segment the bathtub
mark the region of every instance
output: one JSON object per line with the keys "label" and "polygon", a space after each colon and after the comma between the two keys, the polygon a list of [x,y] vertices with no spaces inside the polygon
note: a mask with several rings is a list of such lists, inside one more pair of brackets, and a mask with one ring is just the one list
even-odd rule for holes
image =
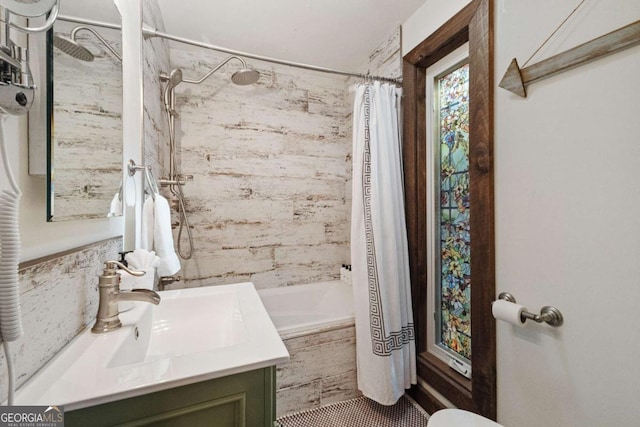
{"label": "bathtub", "polygon": [[311,333],[340,328],[354,324],[353,298],[351,285],[339,280],[265,289],[258,291],[264,305],[280,335],[284,339]]}
{"label": "bathtub", "polygon": [[312,409],[328,404],[361,396],[357,386],[354,315],[352,289],[350,285],[341,281],[323,282],[266,289],[258,291],[264,305],[290,354],[290,362],[277,366],[276,383],[276,413],[278,417],[303,410]]}

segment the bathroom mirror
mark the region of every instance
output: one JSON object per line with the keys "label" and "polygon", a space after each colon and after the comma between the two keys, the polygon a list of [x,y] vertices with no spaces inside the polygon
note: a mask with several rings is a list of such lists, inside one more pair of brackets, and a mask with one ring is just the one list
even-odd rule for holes
{"label": "bathroom mirror", "polygon": [[[81,220],[123,215],[120,208],[122,171],[122,109],[123,97],[122,86],[121,31],[94,26],[73,23],[58,19],[46,39],[47,63],[47,113],[51,119],[47,139],[47,221]],[[67,6],[66,14],[92,20],[120,24],[121,18],[113,2],[70,0],[63,3]]]}

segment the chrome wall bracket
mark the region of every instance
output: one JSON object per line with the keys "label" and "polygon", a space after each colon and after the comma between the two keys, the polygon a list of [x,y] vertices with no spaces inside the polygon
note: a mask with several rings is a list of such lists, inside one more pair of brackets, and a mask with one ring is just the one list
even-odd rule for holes
{"label": "chrome wall bracket", "polygon": [[[540,309],[540,314],[531,313],[525,310],[521,314],[522,321],[532,320],[538,323],[542,323],[545,322],[551,326],[558,327],[562,325],[564,320],[563,316],[559,310],[552,306],[545,306]],[[498,298],[512,303],[516,303],[516,299],[509,293],[503,292],[499,294]]]}
{"label": "chrome wall bracket", "polygon": [[144,171],[144,179],[146,184],[151,191],[151,195],[154,200],[156,195],[160,193],[155,179],[151,170],[151,166],[137,165],[133,159],[130,159],[128,163],[128,172],[129,176],[133,177],[137,171]]}
{"label": "chrome wall bracket", "polygon": [[165,179],[163,178],[159,179],[159,182],[162,187],[170,186],[174,186],[178,185],[183,186],[188,182],[193,181],[194,177],[193,175],[186,175],[178,174],[180,175],[176,175],[176,179]]}

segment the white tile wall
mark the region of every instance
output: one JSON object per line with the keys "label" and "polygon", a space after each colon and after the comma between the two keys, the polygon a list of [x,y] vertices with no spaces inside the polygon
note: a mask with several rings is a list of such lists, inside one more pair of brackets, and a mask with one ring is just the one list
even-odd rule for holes
{"label": "white tile wall", "polygon": [[[349,262],[351,143],[351,102],[346,78],[248,59],[250,66],[260,71],[262,77],[256,84],[244,87],[232,85],[230,76],[240,65],[235,61],[231,61],[200,85],[181,83],[177,88],[177,136],[179,172],[195,176],[184,188],[187,210],[194,238],[195,250],[192,259],[182,261],[184,281],[173,283],[169,288],[203,286],[251,280],[260,288],[337,279],[338,265]],[[166,174],[168,163],[168,127],[161,100],[163,84],[158,79],[159,72],[181,67],[185,79],[199,79],[228,55],[212,51],[173,44],[169,52],[166,42],[145,40],[145,159],[163,172],[154,170],[157,177]],[[396,77],[401,74],[400,33],[399,28],[373,52],[363,70]],[[155,0],[144,0],[145,22],[162,29],[162,20]],[[173,223],[176,242],[179,218],[174,208]],[[183,248],[189,244],[183,231]]]}
{"label": "white tile wall", "polygon": [[[239,87],[230,83],[230,76],[239,66],[232,61],[201,85],[180,84],[177,89],[177,109],[181,115],[178,125],[179,164],[182,174],[194,174],[194,180],[184,187],[189,217],[194,232],[195,250],[193,258],[182,262],[184,280],[174,286],[200,286],[249,280],[262,288],[337,278],[337,265],[348,262],[348,230],[344,225],[348,219],[350,201],[347,197],[345,183],[350,173],[350,137],[344,78],[248,60],[249,64],[261,71],[261,78],[255,86]],[[199,78],[226,56],[214,52],[171,48],[171,59],[174,67],[181,67],[185,78]]]}

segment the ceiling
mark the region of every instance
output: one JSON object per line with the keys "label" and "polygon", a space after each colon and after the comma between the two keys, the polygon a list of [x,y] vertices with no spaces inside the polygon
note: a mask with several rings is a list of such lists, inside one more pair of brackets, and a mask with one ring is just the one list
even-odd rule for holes
{"label": "ceiling", "polygon": [[[421,6],[426,0],[191,0],[151,0],[159,3],[167,33],[235,50],[297,62],[349,71],[357,71],[358,67],[366,62],[368,54]],[[110,2],[91,0],[64,0],[62,4],[62,13],[101,19],[95,13],[97,6],[101,9],[102,17],[109,14],[103,9],[114,6]]]}

